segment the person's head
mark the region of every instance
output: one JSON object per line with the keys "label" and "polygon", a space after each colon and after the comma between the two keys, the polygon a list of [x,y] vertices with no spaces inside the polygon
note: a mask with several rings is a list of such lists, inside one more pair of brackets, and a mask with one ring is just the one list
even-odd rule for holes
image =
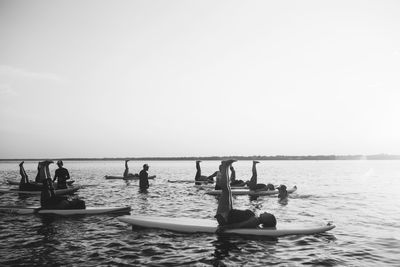
{"label": "person's head", "polygon": [[63,165],[63,161],[62,160],[58,160],[57,162],[57,166],[61,168]]}
{"label": "person's head", "polygon": [[149,165],[148,164],[144,164],[143,167],[143,168],[146,172],[149,168]]}
{"label": "person's head", "polygon": [[265,227],[275,227],[277,223],[276,219],[274,215],[270,213],[264,212],[259,215],[259,222]]}
{"label": "person's head", "polygon": [[287,187],[285,185],[281,185],[277,188],[279,191],[280,192],[286,192],[287,191]]}

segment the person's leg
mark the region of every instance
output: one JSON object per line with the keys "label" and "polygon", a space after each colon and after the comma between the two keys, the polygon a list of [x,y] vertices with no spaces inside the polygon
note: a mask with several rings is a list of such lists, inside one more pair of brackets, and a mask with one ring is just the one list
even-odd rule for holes
{"label": "person's leg", "polygon": [[236,175],[235,170],[232,165],[231,167],[230,165],[231,174],[230,179],[231,183],[235,183],[236,179]]}
{"label": "person's leg", "polygon": [[200,164],[201,161],[196,161],[196,172],[195,179],[196,181],[200,179],[201,175],[201,171]]}
{"label": "person's leg", "polygon": [[49,161],[46,161],[45,164],[45,172],[46,178],[50,178],[51,180],[51,173],[50,175],[49,165],[53,162]]}
{"label": "person's leg", "polygon": [[257,181],[257,175],[256,164],[260,162],[256,161],[253,161],[252,170],[252,176],[249,182],[249,183],[248,187],[249,185],[250,190],[254,190],[256,189]]}
{"label": "person's leg", "polygon": [[123,177],[128,177],[129,173],[128,162],[130,160],[125,160],[125,170],[123,174]]}
{"label": "person's leg", "polygon": [[220,185],[222,192],[218,202],[217,214],[215,216],[220,224],[224,224],[224,222],[226,223],[229,212],[232,210],[232,195],[229,181],[228,177],[229,177],[228,169],[230,165],[235,161],[233,160],[230,160],[222,162],[221,174]]}
{"label": "person's leg", "polygon": [[23,160],[19,165],[21,178],[20,184],[30,183],[29,182],[28,175],[27,175],[23,166],[24,162]]}

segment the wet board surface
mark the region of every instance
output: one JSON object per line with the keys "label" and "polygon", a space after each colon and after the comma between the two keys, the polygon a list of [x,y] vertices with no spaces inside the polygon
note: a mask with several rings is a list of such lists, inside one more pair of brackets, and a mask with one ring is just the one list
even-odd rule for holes
{"label": "wet board surface", "polygon": [[[232,193],[232,195],[244,195],[257,196],[272,195],[276,195],[280,192],[278,190],[274,190],[258,191],[254,191],[247,189],[236,189],[231,191]],[[222,191],[220,190],[214,190],[206,192],[206,194],[213,195],[221,195]],[[287,190],[287,191],[289,194],[294,192],[297,190],[297,186],[295,186],[292,188]]]}
{"label": "wet board surface", "polygon": [[[105,179],[112,179],[129,180],[139,180],[139,176],[128,176],[130,177],[116,176],[107,175],[106,174]],[[153,179],[157,177],[154,174],[153,176],[149,176],[148,179]]]}
{"label": "wet board surface", "polygon": [[[6,178],[6,182],[11,185],[19,185],[20,183],[21,182],[13,180],[7,179]],[[73,180],[69,180],[71,181],[67,181],[67,185],[72,185],[75,181]],[[31,182],[38,185],[44,185],[41,183]],[[57,182],[54,182],[54,186],[56,187],[57,186]]]}
{"label": "wet board surface", "polygon": [[[0,193],[14,193],[32,195],[40,195],[41,193],[41,191],[24,191],[16,189],[11,189],[1,188],[0,191]],[[58,195],[72,194],[73,193],[77,191],[82,187],[79,186],[74,186],[76,187],[72,187],[65,189],[61,189],[55,190],[55,194]]]}
{"label": "wet board surface", "polygon": [[132,207],[88,207],[85,209],[73,209],[59,210],[41,209],[37,205],[36,207],[12,206],[0,206],[0,212],[4,213],[21,214],[32,214],[36,213],[41,214],[46,214],[69,215],[76,215],[83,214],[81,215],[88,214],[86,215],[93,214],[119,213],[129,213]]}
{"label": "wet board surface", "polygon": [[[215,220],[205,219],[180,218],[166,217],[130,215],[117,217],[122,222],[136,226],[147,228],[163,229],[173,231],[187,233],[215,233],[217,229],[218,224]],[[281,224],[278,222],[277,228],[256,228],[230,229],[225,231],[224,234],[232,234],[275,237],[289,235],[299,235],[323,233],[336,227],[334,225],[327,223],[318,223],[305,225],[301,224]]]}

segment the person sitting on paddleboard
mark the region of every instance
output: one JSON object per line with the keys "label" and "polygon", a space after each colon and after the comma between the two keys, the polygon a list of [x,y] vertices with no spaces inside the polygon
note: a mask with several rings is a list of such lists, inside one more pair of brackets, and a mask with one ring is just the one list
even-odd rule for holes
{"label": "person sitting on paddleboard", "polygon": [[218,232],[231,228],[257,228],[261,223],[263,227],[276,227],[276,219],[274,215],[266,212],[262,213],[258,216],[254,215],[256,214],[250,210],[241,210],[233,209],[232,204],[232,194],[228,178],[228,167],[236,160],[223,161],[222,165],[220,185],[222,190],[222,193],[218,203],[217,213],[215,217],[219,224]]}
{"label": "person sitting on paddleboard", "polygon": [[144,191],[148,189],[149,187],[148,175],[147,170],[148,172],[149,168],[148,164],[144,164],[142,169],[139,174],[139,186],[141,191]]}
{"label": "person sitting on paddleboard", "polygon": [[53,163],[53,161],[43,161],[45,162],[40,162],[39,167],[39,173],[43,181],[43,186],[41,194],[41,198],[40,200],[42,209],[86,209],[85,201],[78,199],[68,200],[68,197],[56,196],[54,188],[49,169],[49,164]]}
{"label": "person sitting on paddleboard", "polygon": [[137,177],[139,176],[138,174],[134,174],[130,173],[129,172],[128,162],[131,160],[125,160],[125,170],[123,174],[124,179],[125,178],[132,177]]}
{"label": "person sitting on paddleboard", "polygon": [[21,178],[19,185],[19,190],[24,191],[40,191],[42,188],[42,186],[30,182],[27,174],[23,166],[24,162],[23,160],[19,165],[20,172]]}
{"label": "person sitting on paddleboard", "polygon": [[[205,176],[201,175],[201,170],[200,163],[201,161],[199,160],[197,161],[196,162],[196,170],[195,181],[204,181],[208,183],[212,183],[214,182],[213,177],[215,177],[216,176],[216,172],[213,174],[209,176]],[[196,185],[200,185],[203,183],[197,183],[195,182]]]}
{"label": "person sitting on paddleboard", "polygon": [[63,167],[63,161],[58,159],[57,164],[59,168],[55,171],[55,175],[53,179],[53,183],[57,178],[57,189],[67,189],[67,180],[71,178],[67,169]]}

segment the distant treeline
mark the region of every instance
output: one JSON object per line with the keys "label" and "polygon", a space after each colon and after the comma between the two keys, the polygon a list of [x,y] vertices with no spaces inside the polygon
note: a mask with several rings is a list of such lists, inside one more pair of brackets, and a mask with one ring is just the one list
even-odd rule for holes
{"label": "distant treeline", "polygon": [[[186,161],[203,160],[222,160],[226,159],[247,160],[400,160],[400,155],[376,154],[378,155],[319,155],[297,156],[286,156],[282,155],[270,156],[226,156],[192,157],[146,157],[106,158],[61,158],[64,160],[77,160],[75,161],[84,160],[100,160],[98,161],[104,160],[111,161],[109,160],[122,161],[127,159],[134,160],[149,160],[147,161],[155,160],[182,160]],[[46,159],[0,159],[0,161],[17,161],[21,160],[40,161]],[[57,160],[60,158],[55,158],[51,160]]]}

